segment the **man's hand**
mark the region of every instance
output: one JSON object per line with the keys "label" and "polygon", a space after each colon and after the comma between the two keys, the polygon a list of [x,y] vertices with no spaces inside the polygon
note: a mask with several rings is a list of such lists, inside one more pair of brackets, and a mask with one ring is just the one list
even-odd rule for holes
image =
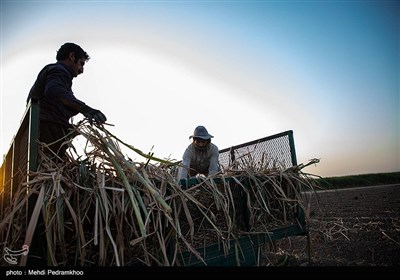
{"label": "man's hand", "polygon": [[97,124],[101,124],[106,122],[107,118],[106,117],[100,110],[94,109],[86,105],[84,105],[81,109],[80,111],[89,121],[91,125],[94,121]]}
{"label": "man's hand", "polygon": [[182,190],[183,188],[183,190],[186,189],[188,186],[188,180],[186,179],[180,179],[179,182],[179,184]]}

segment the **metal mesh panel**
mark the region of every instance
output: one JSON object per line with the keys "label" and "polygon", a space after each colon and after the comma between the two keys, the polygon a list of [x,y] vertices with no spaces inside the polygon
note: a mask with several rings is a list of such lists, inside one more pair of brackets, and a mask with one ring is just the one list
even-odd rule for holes
{"label": "metal mesh panel", "polygon": [[296,164],[293,140],[292,131],[288,131],[282,133],[256,140],[226,149],[220,151],[219,161],[222,168],[224,169],[231,165],[237,169],[244,169],[248,166],[259,168],[278,168],[286,169]]}

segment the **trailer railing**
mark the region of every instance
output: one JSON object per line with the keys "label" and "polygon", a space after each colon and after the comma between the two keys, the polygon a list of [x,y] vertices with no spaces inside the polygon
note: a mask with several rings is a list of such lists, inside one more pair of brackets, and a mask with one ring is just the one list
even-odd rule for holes
{"label": "trailer railing", "polygon": [[229,166],[234,166],[238,169],[243,169],[250,165],[255,168],[262,167],[267,169],[277,167],[284,169],[297,165],[297,161],[293,134],[293,130],[287,131],[245,143],[220,150],[219,158],[219,162],[222,168],[226,168]]}
{"label": "trailer railing", "polygon": [[[29,191],[28,183],[30,171],[36,171],[38,167],[39,109],[39,105],[37,100],[32,99],[28,104],[20,125],[0,168],[0,221],[4,218],[6,214],[11,212],[14,196],[24,190]],[[297,165],[296,154],[293,135],[293,131],[289,130],[284,132],[220,150],[219,162],[223,169],[233,166],[238,170],[245,169],[251,161],[252,166],[257,165],[266,168],[272,168],[279,167],[285,169]],[[263,244],[288,236],[308,234],[305,225],[304,213],[299,209],[296,223],[272,230],[267,234],[255,234],[244,236],[236,240],[230,240],[232,250],[223,253],[218,244],[212,244],[202,249],[204,259],[208,265],[236,265],[237,247],[233,243],[239,244],[244,258],[240,265],[253,265],[256,261],[256,250]],[[26,232],[32,212],[35,196],[31,196],[26,208],[25,224],[20,226],[22,231]],[[183,253],[180,257],[182,262],[186,265],[202,265],[200,261],[196,259],[189,253]],[[244,224],[248,229],[247,205],[243,202],[242,207]],[[198,183],[196,177],[188,181],[189,186]],[[245,194],[241,194],[244,202],[246,200]],[[5,240],[6,236],[0,236],[0,240]],[[246,178],[242,183],[246,185]],[[234,185],[233,181],[229,183]]]}
{"label": "trailer railing", "polygon": [[4,218],[5,209],[12,206],[13,197],[22,187],[24,182],[27,182],[28,178],[28,171],[36,171],[38,164],[38,144],[37,140],[39,135],[39,108],[38,101],[34,99],[31,99],[26,108],[19,128],[11,143],[10,147],[7,153],[3,158],[2,164],[0,168],[0,221]]}

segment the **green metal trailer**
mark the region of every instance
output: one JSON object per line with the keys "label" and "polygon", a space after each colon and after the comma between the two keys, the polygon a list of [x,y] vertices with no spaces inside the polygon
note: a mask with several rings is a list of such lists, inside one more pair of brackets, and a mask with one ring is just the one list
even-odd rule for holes
{"label": "green metal trailer", "polygon": [[[259,251],[263,245],[285,237],[293,236],[308,235],[304,211],[298,206],[295,216],[291,223],[264,233],[248,232],[250,228],[246,198],[246,192],[239,192],[238,197],[239,209],[241,213],[241,223],[247,233],[234,240],[230,240],[223,246],[219,243],[207,244],[203,247],[197,249],[204,261],[200,260],[189,252],[182,252],[178,257],[179,264],[186,266],[198,266],[202,265],[215,266],[247,266],[257,264]],[[39,133],[39,108],[37,100],[31,100],[25,112],[19,128],[6,155],[0,168],[0,220],[3,220],[7,208],[12,206],[14,194],[24,188],[29,192],[29,185],[25,184],[28,180],[29,171],[36,171],[38,167],[38,145],[37,141]],[[240,158],[246,154],[250,154],[255,162],[261,162],[266,152],[272,160],[271,164],[279,163],[282,168],[289,168],[297,165],[296,154],[292,130],[277,134],[220,150],[219,162],[222,168],[229,166],[235,162],[238,164],[237,168],[241,169]],[[31,215],[36,196],[32,196],[26,207],[26,223],[21,226],[21,230],[26,232]],[[227,177],[223,179],[217,178],[213,179],[217,185],[223,180],[234,188],[238,181]],[[242,186],[251,186],[249,178],[244,177],[240,179]],[[199,178],[191,178],[188,183],[190,187],[199,183]],[[45,246],[45,244],[31,244],[37,246]],[[5,236],[0,236],[0,240],[5,240]],[[2,244],[3,249],[6,244]]]}
{"label": "green metal trailer", "polygon": [[[288,224],[268,231],[268,233],[254,233],[244,234],[236,240],[229,240],[229,245],[224,247],[219,243],[209,244],[201,248],[197,248],[201,256],[208,266],[252,266],[257,264],[259,260],[260,251],[267,244],[286,237],[295,236],[309,236],[306,225],[305,214],[301,207],[297,205],[297,209],[294,219]],[[294,142],[293,131],[286,131],[284,132],[220,150],[219,161],[222,168],[230,166],[237,160],[237,169],[246,168],[240,162],[241,157],[251,154],[252,162],[265,165],[263,158],[267,152],[269,158],[274,159],[269,162],[271,169],[278,161],[281,169],[286,169],[297,165],[297,161]],[[241,217],[245,232],[249,232],[251,227],[249,223],[249,211],[245,192],[238,186],[237,180],[228,177],[224,179],[230,184],[231,188],[239,190],[238,201],[242,213]],[[202,266],[206,264],[189,252],[185,252],[180,257],[180,261],[186,266]],[[250,188],[251,182],[249,177],[244,177],[240,179],[240,184],[246,188]],[[193,178],[189,180],[189,187],[199,183],[199,179]],[[216,184],[221,184],[220,178],[214,179]]]}

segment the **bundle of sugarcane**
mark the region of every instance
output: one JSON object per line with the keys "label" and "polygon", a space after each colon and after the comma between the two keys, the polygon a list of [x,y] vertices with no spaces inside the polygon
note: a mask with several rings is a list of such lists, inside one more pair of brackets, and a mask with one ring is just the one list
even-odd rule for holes
{"label": "bundle of sugarcane", "polygon": [[[38,171],[28,175],[30,179],[27,183],[21,182],[21,187],[14,197],[10,208],[6,209],[5,218],[0,224],[0,235],[4,238],[3,246],[18,248],[24,244],[31,245],[34,234],[43,236],[47,266],[66,265],[97,266],[156,265],[160,266],[185,265],[179,259],[180,253],[187,252],[203,261],[200,251],[207,245],[218,242],[223,248],[228,249],[229,241],[249,232],[265,232],[294,221],[297,207],[304,207],[300,196],[299,185],[312,188],[307,178],[299,170],[253,169],[249,166],[244,170],[230,170],[212,177],[200,178],[197,184],[186,190],[181,189],[172,171],[178,163],[167,159],[161,159],[145,153],[124,142],[102,126],[89,125],[86,121],[79,123],[74,133],[82,135],[86,142],[84,153],[58,164],[46,157],[46,153],[42,152]],[[121,152],[121,144],[143,158],[144,162],[135,162]],[[20,265],[26,264],[26,258],[22,258]],[[245,208],[248,221],[243,220]],[[27,201],[32,202],[27,208]]]}

